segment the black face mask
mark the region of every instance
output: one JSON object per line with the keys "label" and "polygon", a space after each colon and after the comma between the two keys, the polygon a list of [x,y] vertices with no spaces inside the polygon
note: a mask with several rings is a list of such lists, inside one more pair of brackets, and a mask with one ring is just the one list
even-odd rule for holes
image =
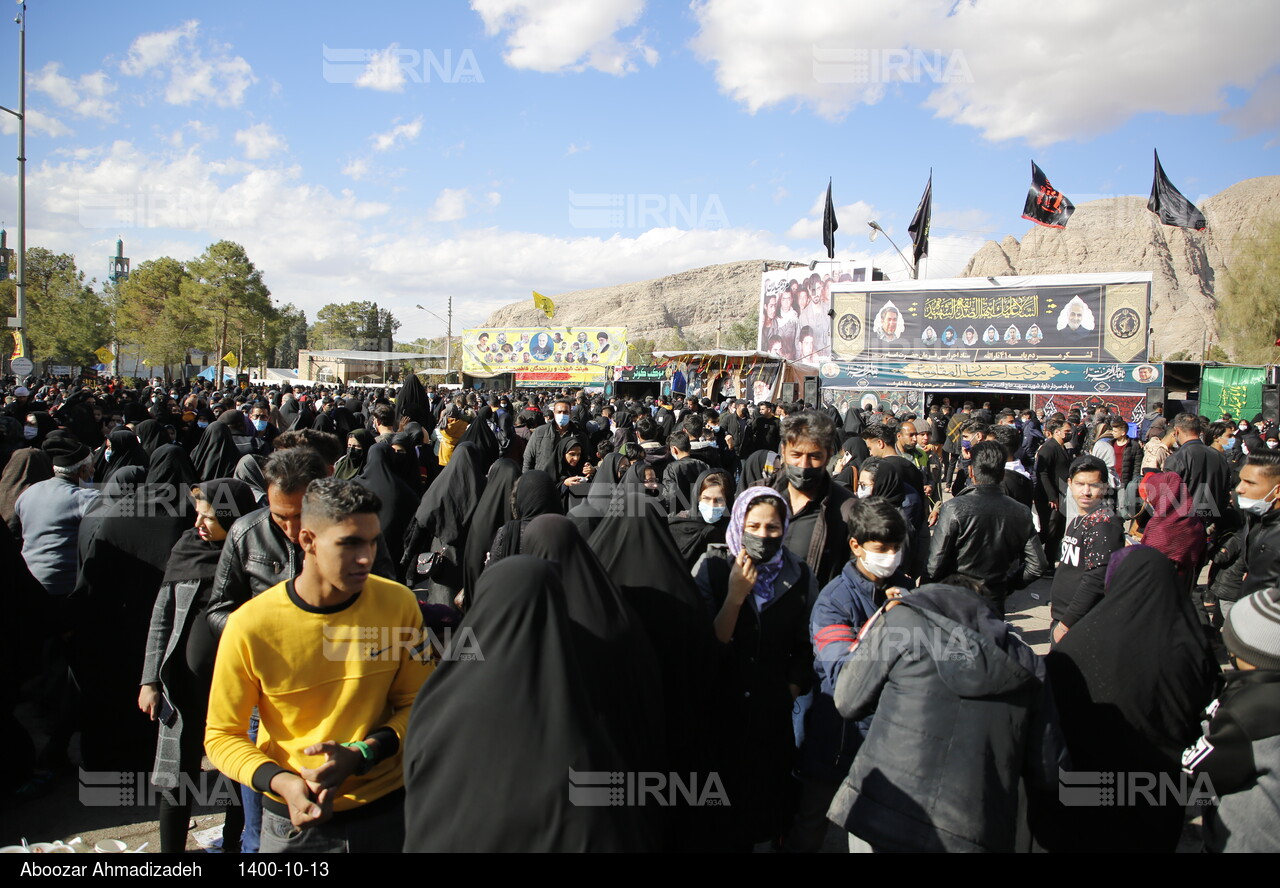
{"label": "black face mask", "polygon": [[359,465],[363,464],[364,458],[364,452],[363,448],[356,446],[349,446],[347,449],[347,455],[352,464]]}
{"label": "black face mask", "polygon": [[742,546],[751,560],[759,565],[772,560],[777,554],[781,548],[783,541],[783,537],[763,537],[743,531],[742,537]]}
{"label": "black face mask", "polygon": [[819,487],[826,474],[826,467],[801,467],[790,465],[785,465],[785,472],[789,484],[802,492],[811,492]]}

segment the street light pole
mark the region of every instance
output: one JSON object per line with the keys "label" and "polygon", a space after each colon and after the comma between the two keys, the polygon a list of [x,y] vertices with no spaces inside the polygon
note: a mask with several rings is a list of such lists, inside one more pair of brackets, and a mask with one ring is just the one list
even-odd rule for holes
{"label": "street light pole", "polygon": [[879,234],[883,233],[886,238],[898,253],[903,260],[909,271],[912,279],[918,279],[918,269],[915,264],[907,260],[905,255],[888,234],[876,221],[871,221],[867,224],[873,230],[869,238],[873,242]]}
{"label": "street light pole", "polygon": [[19,349],[25,357],[26,303],[25,257],[26,216],[25,205],[25,164],[26,98],[25,59],[25,26],[26,6],[24,2],[15,21],[19,26],[19,100],[17,112],[1,105],[0,109],[15,116],[18,122],[18,167],[17,200],[18,225],[16,244],[15,281],[15,324]]}
{"label": "street light pole", "polygon": [[446,373],[445,380],[447,381],[451,372],[451,351],[452,309],[452,294],[448,296],[447,318],[442,318],[436,313],[417,303],[415,307],[441,320],[445,320],[446,324]]}

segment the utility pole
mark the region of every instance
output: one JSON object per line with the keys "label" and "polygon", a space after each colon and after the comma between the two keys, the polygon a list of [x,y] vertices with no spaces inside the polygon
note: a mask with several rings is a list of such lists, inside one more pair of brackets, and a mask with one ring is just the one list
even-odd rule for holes
{"label": "utility pole", "polygon": [[447,311],[446,353],[446,372],[445,381],[448,382],[451,372],[451,353],[452,339],[451,335],[452,323],[452,294],[450,293],[448,298]]}
{"label": "utility pole", "polygon": [[15,116],[18,122],[18,167],[17,200],[18,224],[16,244],[15,281],[15,317],[9,321],[18,338],[18,351],[21,356],[26,356],[26,301],[25,256],[26,215],[25,202],[25,162],[26,104],[25,53],[25,26],[26,6],[24,2],[15,21],[19,27],[19,100],[17,112],[1,105],[0,109]]}

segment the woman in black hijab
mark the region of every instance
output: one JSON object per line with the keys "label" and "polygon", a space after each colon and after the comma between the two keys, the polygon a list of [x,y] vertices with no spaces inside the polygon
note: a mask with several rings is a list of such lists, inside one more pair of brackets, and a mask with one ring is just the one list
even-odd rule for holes
{"label": "woman in black hijab", "polygon": [[230,477],[242,455],[233,438],[237,434],[243,434],[244,418],[239,410],[228,410],[221,415],[218,420],[207,428],[191,455],[198,477],[203,480],[214,478]]}
{"label": "woman in black hijab", "polygon": [[709,545],[724,542],[731,512],[735,489],[732,477],[725,469],[707,469],[699,475],[691,489],[690,508],[668,517],[668,528],[687,567],[692,570]]}
{"label": "woman in black hijab", "polygon": [[347,451],[336,463],[334,469],[334,477],[339,479],[346,480],[353,478],[363,470],[368,452],[375,442],[373,434],[366,429],[360,428],[347,434]]}
{"label": "woman in black hijab", "polygon": [[[1122,778],[1139,773],[1178,784],[1182,751],[1199,737],[1198,714],[1213,698],[1219,668],[1172,561],[1151,547],[1138,545],[1115,552],[1107,569],[1105,597],[1047,655],[1045,663],[1073,770],[1115,772]],[[1050,850],[1174,851],[1181,833],[1184,807],[1178,798],[1156,806],[1139,795],[1113,807],[1068,808],[1053,800],[1050,809],[1052,826],[1041,840]]]}
{"label": "woman in black hijab", "polygon": [[577,497],[566,514],[586,539],[589,537],[609,510],[615,488],[621,480],[623,474],[630,466],[630,462],[619,452],[610,452],[604,456],[591,478],[585,497]]}
{"label": "woman in black hijab", "polygon": [[485,566],[491,543],[498,530],[511,518],[513,488],[521,472],[520,465],[512,460],[500,457],[491,467],[487,476],[485,488],[473,516],[464,554],[464,608],[469,605],[471,595]]}
{"label": "woman in black hijab", "polygon": [[630,766],[596,713],[587,679],[595,665],[575,648],[576,637],[557,566],[538,557],[517,555],[485,571],[476,590],[475,603],[459,629],[484,640],[484,661],[444,660],[424,684],[414,704],[404,743],[405,785],[405,852],[593,852],[658,850],[644,839],[643,808],[610,804],[607,788],[566,783],[574,773],[623,771]]}
{"label": "woman in black hijab", "polygon": [[87,770],[142,771],[149,765],[155,745],[155,725],[138,712],[135,705],[152,608],[174,545],[192,522],[192,508],[179,474],[169,462],[146,469],[146,483],[136,483],[143,470],[136,466],[118,470],[81,524],[79,537],[80,573],[68,604],[73,608],[73,636],[69,647],[72,669],[82,692],[82,753]]}
{"label": "woman in black hijab", "polygon": [[29,419],[33,421],[25,424],[36,429],[34,437],[26,438],[24,432],[24,440],[27,446],[40,448],[49,434],[58,428],[58,424],[48,412],[37,410],[28,413],[24,419]]}
{"label": "woman in black hijab", "polygon": [[153,419],[147,419],[138,423],[134,430],[148,457],[152,456],[159,447],[170,445],[172,442],[161,423]]}
{"label": "woman in black hijab", "polygon": [[548,514],[564,514],[556,483],[548,474],[539,470],[531,470],[521,474],[513,486],[511,513],[513,517],[496,531],[490,549],[489,564],[520,552],[522,532],[534,518]]}
{"label": "woman in black hijab", "polygon": [[454,457],[432,484],[423,497],[406,535],[401,567],[406,577],[406,584],[413,588],[421,584],[416,563],[420,555],[438,554],[430,579],[429,603],[452,604],[463,583],[461,563],[473,514],[484,490],[485,476],[479,465],[479,458],[475,446],[469,444],[456,448]]}
{"label": "woman in black hijab", "polygon": [[595,470],[587,464],[583,443],[571,435],[566,435],[556,445],[557,462],[556,479],[562,504],[562,511],[567,512],[583,500],[589,492],[591,475]]}
{"label": "woman in black hijab", "polygon": [[856,488],[858,481],[858,472],[864,461],[870,457],[868,445],[861,437],[854,436],[846,439],[833,467],[835,480],[852,492],[856,492]]}
{"label": "woman in black hijab", "polygon": [[422,383],[416,374],[409,374],[395,397],[395,415],[398,426],[405,417],[432,430],[435,426],[430,408],[430,400]]}
{"label": "woman in black hijab", "polygon": [[410,486],[394,472],[391,465],[392,447],[385,443],[375,443],[369,451],[363,471],[354,480],[377,495],[381,503],[379,517],[382,533],[388,547],[388,551],[393,563],[399,563],[403,555],[405,531],[413,517],[419,501],[418,496]]}
{"label": "woman in black hijab", "polygon": [[770,486],[774,476],[782,464],[782,460],[778,453],[764,450],[753,452],[743,463],[742,472],[742,485],[743,489],[756,486]]}
{"label": "woman in black hijab", "polygon": [[[605,517],[588,543],[643,625],[650,643],[661,652],[659,663],[671,767],[674,772],[707,774],[714,771],[714,751],[705,742],[708,726],[705,721],[719,654],[711,623],[692,576],[680,554],[655,501],[645,498],[635,511]],[[676,847],[691,850],[698,847],[698,829],[690,829],[692,812],[685,810],[673,820]]]}
{"label": "woman in black hijab", "polygon": [[237,464],[233,477],[247,484],[253,493],[260,509],[267,505],[267,496],[266,492],[267,484],[259,458],[253,454],[245,454]]}
{"label": "woman in black hijab", "polygon": [[532,520],[521,535],[521,553],[539,557],[558,564],[570,621],[574,625],[575,649],[593,665],[588,677],[593,704],[632,770],[665,772],[668,767],[662,692],[659,663],[640,620],[593,551],[567,518],[547,513]]}
{"label": "woman in black hijab", "polygon": [[421,497],[423,488],[421,471],[418,463],[415,436],[406,430],[395,433],[392,437],[389,445],[392,451],[389,457],[390,468],[402,481],[414,491],[417,497]]}
{"label": "woman in black hijab", "polygon": [[113,474],[121,468],[132,465],[146,466],[149,459],[135,433],[127,428],[122,427],[111,432],[101,451],[95,459],[93,482],[101,484],[107,482]]}
{"label": "woman in black hijab", "polygon": [[[161,853],[181,853],[185,847],[192,798],[182,781],[193,787],[200,773],[206,713],[217,644],[202,614],[208,602],[223,543],[234,521],[258,508],[251,488],[239,480],[223,478],[206,481],[192,492],[197,514],[194,526],[183,533],[172,550],[151,615],[137,707],[155,721],[160,714],[161,694],[177,713],[171,723],[161,721],[151,780],[162,792],[159,808]],[[223,853],[239,851],[243,814],[240,805],[229,806],[223,830]]]}
{"label": "woman in black hijab", "polygon": [[498,440],[490,425],[492,421],[492,409],[486,405],[478,410],[474,419],[460,438],[459,443],[470,442],[477,446],[480,452],[482,464],[486,472],[492,463],[499,458],[501,450]]}

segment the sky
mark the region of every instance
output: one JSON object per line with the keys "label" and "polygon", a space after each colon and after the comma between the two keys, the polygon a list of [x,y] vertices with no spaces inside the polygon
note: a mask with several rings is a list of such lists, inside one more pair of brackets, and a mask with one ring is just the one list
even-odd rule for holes
{"label": "sky", "polygon": [[[452,297],[454,334],[535,290],[547,294],[647,279],[738,259],[822,259],[822,202],[830,178],[838,221],[837,257],[873,262],[898,279],[907,267],[884,238],[869,242],[867,221],[877,220],[902,250],[911,249],[906,229],[931,173],[933,178],[932,239],[921,277],[952,277],[985,240],[1024,235],[1032,224],[1020,218],[1033,159],[1073,202],[1151,191],[1153,147],[1173,183],[1196,203],[1242,179],[1280,173],[1280,4],[1272,0],[1068,0],[1034,4],[1019,0],[694,0],[435,0],[430,2],[104,2],[30,0],[27,23],[27,244],[74,254],[81,269],[102,281],[119,235],[134,265],[166,255],[185,261],[221,238],[242,243],[277,300],[314,313],[327,302],[376,301],[402,321],[399,340],[443,335],[443,316]],[[18,27],[0,22],[0,105],[16,109]],[[12,245],[16,223],[16,163],[0,167],[0,216]],[[0,112],[1,157],[16,156],[16,120]]]}

